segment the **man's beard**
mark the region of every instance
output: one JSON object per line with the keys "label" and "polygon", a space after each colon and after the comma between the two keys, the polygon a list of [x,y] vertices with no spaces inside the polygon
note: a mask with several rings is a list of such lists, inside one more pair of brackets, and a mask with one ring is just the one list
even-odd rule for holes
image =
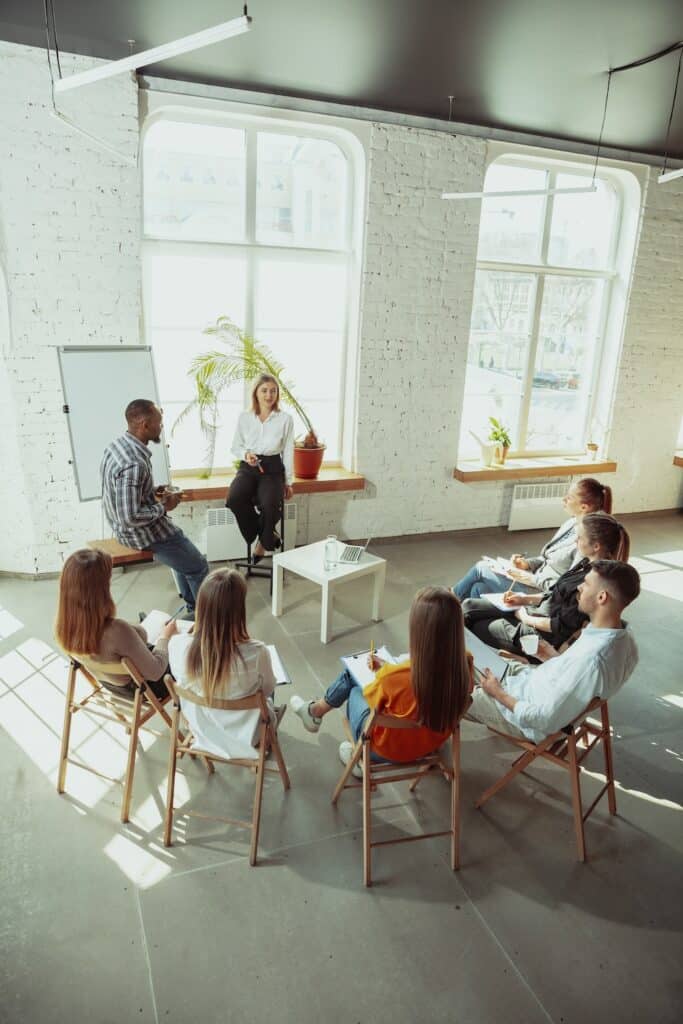
{"label": "man's beard", "polygon": [[161,442],[161,438],[160,434],[155,437],[151,438],[152,443],[158,444]]}

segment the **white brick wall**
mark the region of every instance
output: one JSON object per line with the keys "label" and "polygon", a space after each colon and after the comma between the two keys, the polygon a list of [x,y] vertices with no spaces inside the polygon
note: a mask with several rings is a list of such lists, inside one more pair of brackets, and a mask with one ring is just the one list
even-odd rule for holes
{"label": "white brick wall", "polygon": [[[140,237],[141,198],[138,172],[65,129],[50,116],[48,75],[43,51],[0,42],[0,256],[11,294],[11,337],[0,322],[0,437],[5,500],[0,505],[0,571],[47,572],[60,568],[63,554],[102,531],[99,503],[79,504],[72,471],[54,348],[66,344],[130,344],[139,339]],[[366,492],[299,498],[299,543],[333,532],[346,536],[411,534],[505,523],[511,496],[510,484],[462,485],[451,479],[458,445],[478,230],[479,204],[441,202],[440,191],[482,188],[486,143],[476,139],[376,123],[368,155],[368,201],[362,287],[357,444],[358,468],[370,481]],[[619,472],[610,478],[619,512],[669,507],[682,503],[683,473],[670,464],[683,404],[683,183],[651,185],[644,200],[640,238],[631,287],[610,452],[619,462]],[[136,153],[138,133],[137,94],[132,78],[125,76],[75,92],[63,107],[78,122],[128,154]],[[179,509],[175,520],[201,545],[204,539],[206,503]],[[64,71],[92,65],[91,59],[63,56]]]}
{"label": "white brick wall", "polygon": [[614,477],[615,509],[633,512],[683,506],[683,471],[671,463],[683,411],[683,181],[679,179],[662,186],[658,185],[654,169],[644,200],[640,237],[636,257],[626,318],[624,343],[618,377],[610,453],[620,466]]}
{"label": "white brick wall", "polygon": [[[70,131],[51,116],[46,56],[42,50],[0,42],[0,250],[11,296],[11,332],[2,349],[4,363],[0,377],[3,491],[1,530],[0,570],[43,573],[60,568],[64,552],[101,533],[99,502],[80,504],[71,467],[67,428],[63,414],[56,346],[74,344],[131,344],[139,340],[139,294],[140,188],[137,167],[127,165]],[[89,131],[100,135],[128,156],[136,156],[138,135],[137,86],[128,75],[76,91],[59,103],[62,110]],[[64,74],[91,66],[95,60],[64,55],[61,62]]]}

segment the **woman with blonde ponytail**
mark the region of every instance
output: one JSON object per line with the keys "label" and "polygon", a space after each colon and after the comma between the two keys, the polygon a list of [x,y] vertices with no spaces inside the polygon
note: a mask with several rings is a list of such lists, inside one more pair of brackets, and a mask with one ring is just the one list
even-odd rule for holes
{"label": "woman with blonde ponytail", "polygon": [[553,586],[540,594],[525,594],[509,589],[503,596],[504,603],[510,606],[510,615],[503,615],[487,599],[469,599],[464,602],[465,624],[483,641],[496,648],[524,654],[521,637],[535,634],[556,650],[586,623],[587,615],[578,608],[578,588],[590,570],[593,562],[599,560],[614,560],[627,563],[630,551],[630,540],[627,531],[615,518],[602,512],[584,514],[577,528],[577,543],[579,560],[561,576]]}

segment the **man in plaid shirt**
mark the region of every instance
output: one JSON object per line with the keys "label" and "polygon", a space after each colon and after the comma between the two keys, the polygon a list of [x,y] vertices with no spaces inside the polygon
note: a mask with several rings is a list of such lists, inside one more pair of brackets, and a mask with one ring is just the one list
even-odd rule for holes
{"label": "man in plaid shirt", "polygon": [[209,570],[207,561],[195,546],[170,519],[167,513],[179,504],[181,492],[169,493],[162,487],[155,490],[152,475],[149,442],[160,443],[163,420],[161,411],[151,400],[137,399],[127,405],[125,412],[128,431],[105,449],[101,465],[103,507],[108,521],[118,541],[127,546],[152,552],[156,560],[170,567],[175,577],[179,593],[187,605],[188,612],[193,614],[199,586]]}

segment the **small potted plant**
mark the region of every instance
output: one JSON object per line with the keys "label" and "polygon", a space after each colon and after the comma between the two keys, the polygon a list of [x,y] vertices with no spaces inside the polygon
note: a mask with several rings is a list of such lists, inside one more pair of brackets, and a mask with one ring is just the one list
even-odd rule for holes
{"label": "small potted plant", "polygon": [[226,349],[202,353],[192,361],[188,374],[194,379],[196,395],[182,411],[173,424],[173,431],[185,417],[196,409],[199,415],[201,430],[207,442],[204,476],[209,478],[214,464],[216,439],[218,427],[218,404],[223,391],[236,381],[253,381],[262,373],[267,373],[278,381],[282,401],[291,406],[301,419],[306,429],[305,437],[294,442],[294,476],[306,479],[316,479],[322,463],[325,447],[319,440],[310,419],[292,392],[292,386],[284,378],[284,367],[275,358],[268,348],[244,332],[226,316],[220,316],[215,324],[205,329],[204,334],[216,336]]}
{"label": "small potted plant", "polygon": [[496,444],[496,460],[498,464],[503,465],[510,447],[511,447],[511,440],[509,431],[499,420],[490,415],[489,420],[491,428],[488,439]]}

